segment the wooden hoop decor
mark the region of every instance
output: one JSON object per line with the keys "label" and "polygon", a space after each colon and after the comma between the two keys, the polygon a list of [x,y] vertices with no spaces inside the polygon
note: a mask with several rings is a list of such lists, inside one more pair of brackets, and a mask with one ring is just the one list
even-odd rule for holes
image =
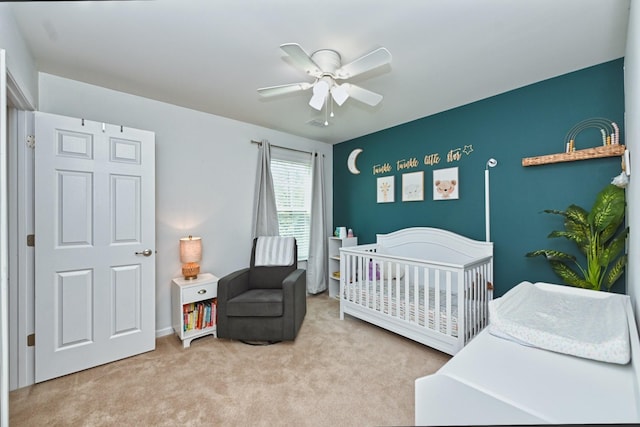
{"label": "wooden hoop decor", "polygon": [[570,129],[565,138],[565,151],[567,154],[576,150],[575,143],[577,135],[584,130],[590,128],[595,128],[601,131],[602,139],[602,146],[616,145],[619,144],[619,129],[616,123],[604,118],[590,118],[580,122]]}

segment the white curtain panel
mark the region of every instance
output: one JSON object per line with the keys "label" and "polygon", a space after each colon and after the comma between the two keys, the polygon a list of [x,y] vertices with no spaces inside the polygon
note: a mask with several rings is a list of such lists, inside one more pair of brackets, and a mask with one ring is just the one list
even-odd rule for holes
{"label": "white curtain panel", "polygon": [[310,225],[310,235],[309,252],[307,266],[307,291],[311,294],[316,294],[327,290],[327,246],[325,204],[324,171],[324,156],[320,153],[314,153],[312,168],[312,191]]}
{"label": "white curtain panel", "polygon": [[277,209],[274,189],[270,166],[271,156],[270,151],[271,147],[268,141],[264,140],[260,144],[256,178],[252,235],[252,239],[259,236],[279,236],[279,231]]}

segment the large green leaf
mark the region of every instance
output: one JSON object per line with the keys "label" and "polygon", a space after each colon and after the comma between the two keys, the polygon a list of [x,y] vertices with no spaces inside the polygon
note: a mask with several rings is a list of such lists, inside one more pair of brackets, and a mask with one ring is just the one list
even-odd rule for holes
{"label": "large green leaf", "polygon": [[613,285],[616,282],[623,272],[628,259],[627,255],[623,255],[616,261],[607,274],[604,279],[603,283],[607,289],[610,289]]}
{"label": "large green leaf", "polygon": [[595,287],[593,284],[584,279],[577,273],[561,261],[550,260],[550,264],[552,269],[564,282],[573,286],[590,289],[594,289]]}
{"label": "large green leaf", "polygon": [[605,267],[611,263],[625,248],[626,244],[626,239],[628,234],[629,228],[627,227],[606,246],[603,250],[601,254],[599,261],[601,266]]}
{"label": "large green leaf", "polygon": [[553,231],[546,237],[551,238],[563,237],[576,242],[584,240],[584,236],[579,233],[572,231]]}
{"label": "large green leaf", "polygon": [[567,208],[565,217],[566,219],[564,224],[567,232],[571,233],[572,239],[582,252],[586,254],[590,243],[591,229],[590,225],[588,223],[588,213],[582,207],[572,204]]}
{"label": "large green leaf", "polygon": [[612,222],[611,224],[601,231],[599,233],[599,238],[601,242],[602,245],[605,245],[616,233],[620,226],[620,223],[616,223]]}
{"label": "large green leaf", "polygon": [[565,216],[567,220],[572,222],[576,224],[587,226],[589,225],[588,215],[589,215],[587,211],[583,208],[577,205],[573,204],[567,208],[565,212]]}
{"label": "large green leaf", "polygon": [[609,184],[597,195],[596,200],[588,217],[588,222],[598,231],[602,231],[614,224],[621,224],[624,217],[625,200],[624,199],[624,190],[613,185]]}
{"label": "large green leaf", "polygon": [[563,237],[574,242],[582,252],[586,254],[590,241],[585,235],[585,234],[579,231],[570,231],[553,231],[546,237],[550,238],[554,238]]}
{"label": "large green leaf", "polygon": [[545,249],[543,250],[539,250],[527,253],[526,256],[529,257],[544,256],[547,260],[551,261],[555,261],[566,260],[575,261],[576,257],[570,254],[555,250],[549,250]]}
{"label": "large green leaf", "polygon": [[572,221],[565,221],[565,227],[566,231],[582,235],[583,239],[582,240],[588,239],[590,234],[590,225],[586,224],[577,223]]}
{"label": "large green leaf", "polygon": [[564,211],[552,209],[546,209],[542,211],[545,213],[546,213],[558,215],[566,216],[566,212]]}

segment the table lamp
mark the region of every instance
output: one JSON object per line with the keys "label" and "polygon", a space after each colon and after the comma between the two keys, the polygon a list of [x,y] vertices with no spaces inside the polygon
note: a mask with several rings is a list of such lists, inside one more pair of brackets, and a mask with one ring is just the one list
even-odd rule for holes
{"label": "table lamp", "polygon": [[182,273],[185,279],[196,279],[200,269],[199,262],[201,261],[202,251],[202,247],[201,238],[190,236],[180,239],[180,259],[183,264],[182,267]]}

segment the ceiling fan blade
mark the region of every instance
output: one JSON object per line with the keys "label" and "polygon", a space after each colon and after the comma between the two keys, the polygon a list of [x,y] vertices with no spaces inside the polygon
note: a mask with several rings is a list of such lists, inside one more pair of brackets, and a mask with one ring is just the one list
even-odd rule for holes
{"label": "ceiling fan blade", "polygon": [[385,48],[381,47],[341,67],[334,72],[335,78],[340,79],[347,79],[384,65],[390,63],[392,58],[390,52]]}
{"label": "ceiling fan blade", "polygon": [[383,98],[383,96],[374,92],[370,91],[358,86],[349,83],[345,83],[340,86],[345,88],[350,97],[371,106],[376,106]]}
{"label": "ceiling fan blade", "polygon": [[282,85],[262,88],[257,89],[259,94],[266,97],[286,94],[298,91],[306,90],[310,88],[313,84],[304,82],[303,83],[299,83]]}
{"label": "ceiling fan blade", "polygon": [[322,77],[322,70],[318,66],[298,43],[287,43],[280,46],[283,51],[289,55],[294,65],[301,69],[311,76],[318,78]]}

